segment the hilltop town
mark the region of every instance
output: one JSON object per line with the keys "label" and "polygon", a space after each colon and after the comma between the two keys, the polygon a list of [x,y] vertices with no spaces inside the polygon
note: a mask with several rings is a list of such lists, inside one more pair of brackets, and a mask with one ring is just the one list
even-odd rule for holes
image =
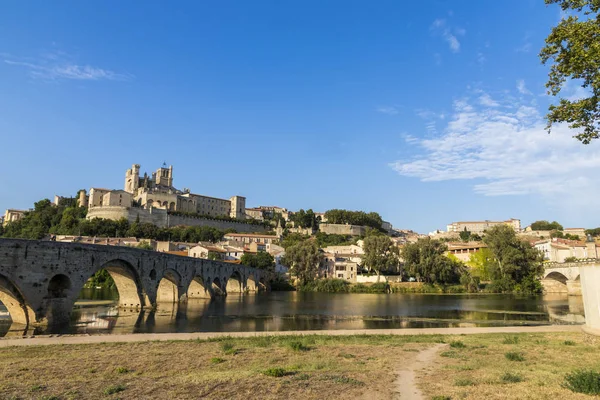
{"label": "hilltop town", "polygon": [[[80,222],[72,222],[68,228],[62,218],[59,225],[36,231],[35,238],[19,229],[36,210],[7,209],[2,219],[4,237],[19,237],[118,246],[132,246],[189,257],[219,260],[231,263],[249,263],[261,268],[270,269],[289,279],[290,262],[285,259],[286,249],[306,239],[314,239],[320,253],[318,268],[314,273],[315,277],[340,279],[352,283],[372,283],[383,279],[387,281],[401,281],[409,278],[402,267],[404,262],[401,250],[406,246],[427,238],[443,243],[443,254],[475,271],[482,268],[476,256],[486,252],[487,246],[483,239],[489,230],[499,226],[508,227],[520,238],[539,251],[545,261],[561,263],[567,261],[598,258],[598,244],[584,228],[564,228],[556,222],[539,221],[522,229],[520,219],[510,219],[503,221],[461,221],[448,224],[445,231],[435,231],[426,235],[405,229],[396,229],[377,213],[334,209],[323,212],[308,210],[291,211],[284,207],[272,206],[246,207],[246,197],[237,195],[224,199],[194,193],[188,188],[179,189],[174,186],[173,167],[164,165],[151,174],[140,174],[140,165],[135,164],[125,172],[124,189],[110,189],[95,187],[79,190],[75,198],[56,196],[51,204],[48,200],[36,204],[36,208],[50,207],[65,213],[67,209],[77,211]],[[365,261],[365,241],[369,236],[386,236],[397,255],[398,261],[384,268],[376,268],[377,276],[373,276],[374,268]]]}

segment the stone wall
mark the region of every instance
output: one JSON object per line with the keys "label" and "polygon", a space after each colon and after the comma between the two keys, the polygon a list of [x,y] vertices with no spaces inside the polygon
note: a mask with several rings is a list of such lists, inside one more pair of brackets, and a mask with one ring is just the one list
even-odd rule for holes
{"label": "stone wall", "polygon": [[366,232],[367,226],[361,226],[341,224],[335,224],[321,223],[319,226],[319,231],[328,234],[350,235],[355,236],[363,236]]}
{"label": "stone wall", "polygon": [[88,209],[87,219],[100,218],[115,220],[125,218],[131,223],[135,222],[139,217],[139,221],[143,223],[150,223],[160,227],[187,226],[208,226],[223,230],[230,229],[234,229],[238,232],[246,233],[255,232],[265,232],[266,229],[261,225],[255,225],[238,222],[204,218],[197,218],[184,216],[170,215],[163,209],[152,208],[148,210],[143,208],[131,207],[108,206],[104,207],[96,207]]}

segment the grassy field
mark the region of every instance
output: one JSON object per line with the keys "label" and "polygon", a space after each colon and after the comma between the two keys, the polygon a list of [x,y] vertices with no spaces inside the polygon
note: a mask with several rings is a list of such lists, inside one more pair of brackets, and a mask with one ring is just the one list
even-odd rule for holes
{"label": "grassy field", "polygon": [[228,399],[279,399],[283,398],[306,399],[346,398],[359,399],[389,399],[397,397],[396,380],[403,367],[414,362],[421,351],[439,343],[445,343],[431,363],[417,373],[417,383],[427,399],[546,399],[550,398],[589,399],[589,395],[577,394],[563,387],[565,375],[578,368],[590,368],[600,371],[600,339],[579,333],[539,333],[534,334],[501,335],[497,334],[452,336],[335,336],[265,337],[200,341],[183,341],[13,347],[0,349],[0,399],[193,399],[199,398]]}

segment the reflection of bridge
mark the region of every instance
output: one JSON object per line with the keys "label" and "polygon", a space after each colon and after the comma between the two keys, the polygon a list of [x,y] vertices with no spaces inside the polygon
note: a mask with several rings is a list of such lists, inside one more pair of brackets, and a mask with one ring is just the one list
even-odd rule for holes
{"label": "reflection of bridge", "polygon": [[581,266],[590,265],[597,262],[595,260],[592,262],[556,263],[552,263],[546,264],[542,282],[545,293],[566,293],[569,295],[581,295],[580,268]]}
{"label": "reflection of bridge", "polygon": [[234,292],[256,291],[267,288],[265,272],[254,268],[215,261],[191,258],[125,247],[93,245],[12,239],[0,239],[0,300],[9,311],[13,322],[22,324],[45,323],[56,325],[68,322],[73,305],[86,281],[100,270],[105,269],[111,275],[118,289],[120,306],[140,309],[154,306],[158,303],[176,303],[192,298],[209,298]]}

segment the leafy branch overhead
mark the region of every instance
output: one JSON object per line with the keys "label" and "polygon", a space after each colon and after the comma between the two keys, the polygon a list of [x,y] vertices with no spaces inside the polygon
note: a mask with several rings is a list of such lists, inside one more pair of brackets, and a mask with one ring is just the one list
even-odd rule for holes
{"label": "leafy branch overhead", "polygon": [[561,97],[558,104],[550,105],[546,117],[548,131],[555,124],[566,122],[570,128],[575,129],[579,132],[575,137],[586,145],[600,136],[600,0],[545,0],[546,4],[558,4],[563,11],[576,13],[560,20],[559,24],[554,27],[546,39],[546,44],[541,50],[539,55],[543,64],[552,63],[547,84],[548,94],[559,96],[562,89],[564,89],[568,80],[578,80],[586,91],[588,97],[578,98],[567,98]]}

